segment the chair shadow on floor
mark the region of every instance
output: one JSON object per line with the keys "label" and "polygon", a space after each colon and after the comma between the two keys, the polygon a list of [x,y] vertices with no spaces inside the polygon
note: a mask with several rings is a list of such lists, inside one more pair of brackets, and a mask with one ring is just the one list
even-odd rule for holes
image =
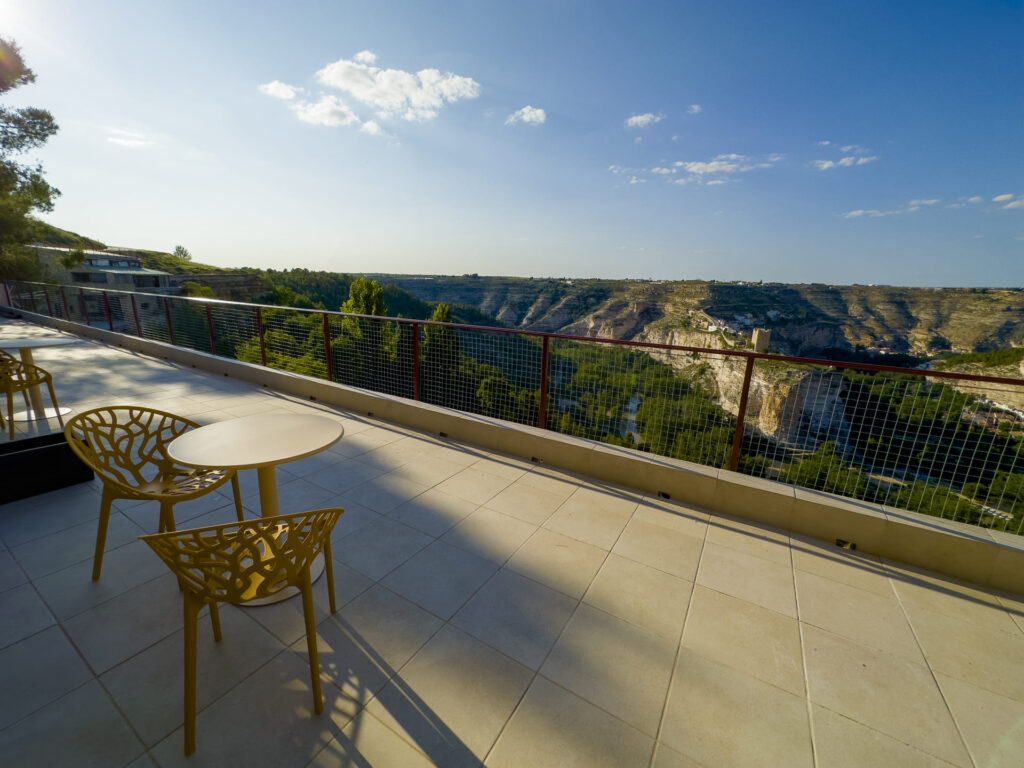
{"label": "chair shadow on floor", "polygon": [[[335,616],[334,621],[342,628],[349,644],[341,651],[330,650],[321,640],[319,650],[321,671],[344,690],[344,696],[357,700],[361,706],[358,715],[317,756],[312,765],[342,766],[346,768],[374,768],[375,764],[360,750],[360,736],[364,730],[363,718],[370,716],[365,709],[371,697],[375,697],[406,735],[395,734],[394,738],[409,741],[431,761],[440,766],[481,766],[482,762],[431,708],[374,649],[353,626],[340,616]],[[370,670],[366,677],[376,678],[378,684],[368,686],[359,678],[360,670]]]}

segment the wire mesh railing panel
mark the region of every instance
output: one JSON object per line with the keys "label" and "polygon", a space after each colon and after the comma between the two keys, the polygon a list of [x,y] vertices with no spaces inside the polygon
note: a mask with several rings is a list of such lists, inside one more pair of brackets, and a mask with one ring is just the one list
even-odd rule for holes
{"label": "wire mesh railing panel", "polygon": [[135,303],[142,338],[168,343],[174,343],[168,325],[169,307],[169,301],[164,297],[153,295],[137,295]]}
{"label": "wire mesh railing panel", "polygon": [[169,312],[171,320],[169,333],[173,333],[175,345],[204,352],[212,352],[210,331],[204,303],[180,297],[168,298],[169,306]]}
{"label": "wire mesh railing panel", "polygon": [[[414,395],[413,335],[417,330],[416,324],[391,321],[377,318],[344,316],[333,314],[328,315],[331,357],[331,378],[334,382],[382,393],[410,398]],[[323,334],[320,330],[320,354],[327,352],[322,343]],[[316,314],[314,320],[322,326],[322,315]]]}
{"label": "wire mesh railing panel", "polygon": [[1024,409],[1024,389],[964,380],[960,381],[878,371],[862,371],[757,360],[751,386],[740,470],[770,479],[958,521],[1019,532],[1024,520]]}
{"label": "wire mesh railing panel", "polygon": [[541,374],[542,346],[539,338],[480,330],[436,325],[424,325],[420,344],[421,358],[421,397],[424,402],[528,425],[537,425]]}
{"label": "wire mesh railing panel", "polygon": [[[293,309],[268,307],[262,309],[264,350],[268,367],[323,379],[327,377],[322,315]],[[261,356],[259,330],[253,317],[253,334],[241,348],[242,359],[248,362],[260,362]]]}
{"label": "wire mesh railing panel", "polygon": [[[259,331],[254,308],[235,305],[209,305],[208,320],[212,328],[216,355],[229,358],[259,363]],[[255,351],[255,357],[250,356],[251,351]]]}

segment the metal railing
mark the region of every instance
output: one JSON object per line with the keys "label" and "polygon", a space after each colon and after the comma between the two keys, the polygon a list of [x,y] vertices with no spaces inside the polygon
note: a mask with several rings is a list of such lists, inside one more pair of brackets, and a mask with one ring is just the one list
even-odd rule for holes
{"label": "metal railing", "polygon": [[1,295],[11,307],[344,384],[748,474],[1019,534],[1024,530],[1024,380],[841,361],[468,325],[36,283],[9,283]]}

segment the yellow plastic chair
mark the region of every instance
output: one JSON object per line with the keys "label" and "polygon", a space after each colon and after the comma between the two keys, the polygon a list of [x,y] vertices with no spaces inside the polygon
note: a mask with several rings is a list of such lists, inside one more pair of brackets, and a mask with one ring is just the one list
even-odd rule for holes
{"label": "yellow plastic chair", "polygon": [[330,537],[343,509],[329,508],[309,512],[276,516],[186,530],[141,536],[177,576],[184,593],[185,672],[185,739],[184,752],[187,757],[195,751],[197,636],[198,615],[204,605],[209,605],[215,641],[222,640],[218,603],[244,604],[249,601],[270,596],[290,586],[299,588],[302,599],[315,712],[319,715],[323,710],[310,565],[317,555],[324,552],[331,614],[336,612],[335,592]]}
{"label": "yellow plastic chair", "polygon": [[99,475],[103,488],[92,577],[93,582],[100,578],[107,530],[112,502],[116,499],[153,500],[160,502],[159,532],[174,531],[173,505],[207,494],[231,480],[238,521],[244,520],[240,488],[236,472],[228,470],[196,469],[176,464],[167,454],[167,445],[187,430],[199,427],[198,423],[186,418],[158,410],[133,406],[111,406],[93,409],[76,415],[69,420],[64,430],[68,444],[80,459]]}
{"label": "yellow plastic chair", "polygon": [[[31,363],[24,363],[6,354],[0,358],[0,388],[6,393],[9,434],[9,438],[13,441],[15,432],[13,399],[16,392],[22,392],[27,409],[32,412],[28,391],[43,384],[47,387],[53,406],[56,410],[59,423],[63,427],[64,423],[54,389],[51,374],[44,369]],[[0,428],[4,422],[0,416]]]}

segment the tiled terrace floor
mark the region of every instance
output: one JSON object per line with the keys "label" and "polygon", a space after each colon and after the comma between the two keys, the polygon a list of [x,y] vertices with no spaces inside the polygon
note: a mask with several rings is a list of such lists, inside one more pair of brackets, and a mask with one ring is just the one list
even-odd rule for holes
{"label": "tiled terrace floor", "polygon": [[[137,535],[156,530],[156,510],[145,504],[121,504],[112,518],[102,581],[89,579],[100,496],[95,482],[0,506],[0,762],[7,766],[467,766],[828,766],[1017,766],[1024,751],[1024,604],[936,576],[536,465],[82,340],[71,347],[39,351],[37,361],[54,373],[61,401],[79,410],[101,404],[135,403],[173,411],[207,422],[267,411],[320,412],[345,424],[346,436],[331,451],[279,469],[283,512],[334,505],[347,508],[333,536],[339,611],[329,616],[323,579],[316,585],[326,712],[313,716],[299,599],[260,609],[223,609],[224,641],[215,645],[207,621],[200,624],[198,752],[186,761],[182,753],[182,607],[177,585]],[[176,508],[180,528],[234,519],[229,489]],[[255,515],[255,478],[242,475],[246,504]],[[0,335],[43,330],[0,320]]]}

